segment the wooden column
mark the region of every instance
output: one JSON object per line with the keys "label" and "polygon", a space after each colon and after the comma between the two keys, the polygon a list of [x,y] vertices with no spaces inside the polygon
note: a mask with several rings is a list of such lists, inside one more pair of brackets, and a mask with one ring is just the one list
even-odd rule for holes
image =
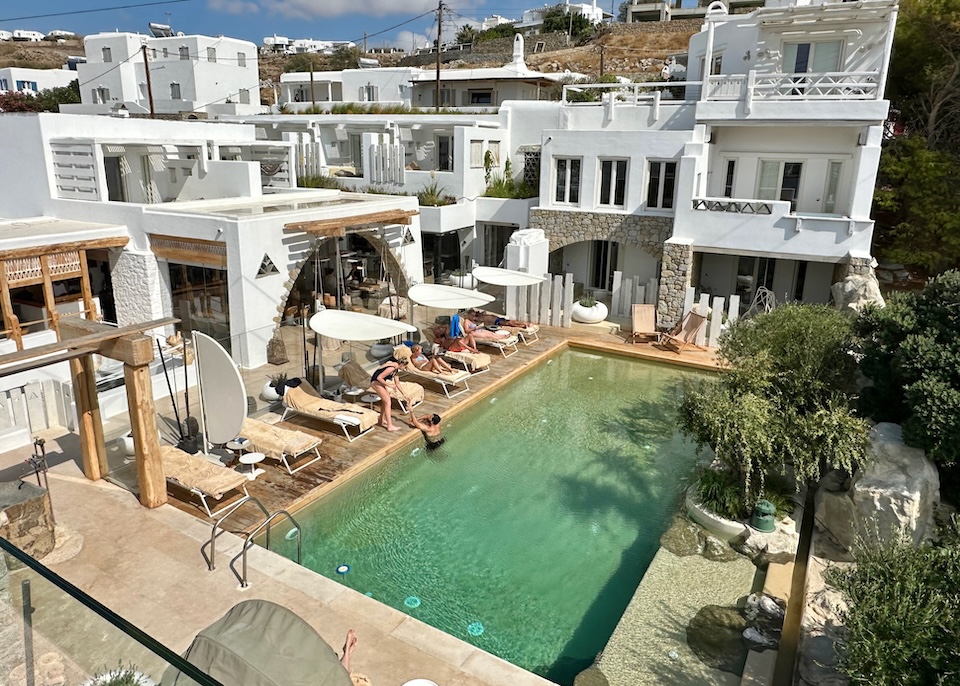
{"label": "wooden column", "polygon": [[0,259],[0,299],[2,299],[2,304],[4,323],[4,328],[10,332],[11,337],[15,342],[19,351],[23,349],[21,328],[19,322],[14,313],[10,292],[6,268],[6,262]]}
{"label": "wooden column", "polygon": [[44,298],[45,307],[47,311],[51,326],[56,333],[58,340],[60,340],[59,323],[59,314],[56,305],[49,268],[48,259],[47,255],[42,255],[39,257],[41,268],[43,281],[42,285]]}
{"label": "wooden column", "polygon": [[125,337],[122,341],[129,346],[129,354],[122,356],[125,362],[124,373],[130,421],[136,456],[136,463],[140,502],[143,506],[153,508],[167,503],[166,485],[160,454],[160,447],[157,433],[156,412],[148,363],[153,359],[153,339],[143,335]]}
{"label": "wooden column", "polygon": [[73,385],[73,391],[78,421],[84,474],[88,479],[99,480],[108,474],[108,469],[102,423],[96,389],[96,375],[91,354],[69,361]]}
{"label": "wooden column", "polygon": [[93,298],[85,250],[78,251],[81,274],[81,284],[82,296],[87,319],[97,321],[98,315]]}

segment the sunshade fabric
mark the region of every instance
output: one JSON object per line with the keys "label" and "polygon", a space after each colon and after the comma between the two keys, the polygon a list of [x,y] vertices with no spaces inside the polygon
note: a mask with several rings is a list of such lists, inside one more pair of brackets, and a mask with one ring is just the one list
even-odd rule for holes
{"label": "sunshade fabric", "polygon": [[446,285],[421,283],[411,287],[408,292],[408,298],[423,306],[450,309],[461,309],[481,306],[494,301],[495,297],[475,290]]}
{"label": "sunshade fabric", "polygon": [[546,281],[545,277],[519,271],[492,267],[476,267],[472,273],[475,278],[484,283],[501,286],[526,286],[540,283]]}
{"label": "sunshade fabric", "polygon": [[415,332],[416,328],[408,324],[394,320],[372,315],[341,310],[327,309],[319,312],[312,316],[309,322],[310,328],[319,334],[342,340],[357,341],[377,340]]}
{"label": "sunshade fabric", "polygon": [[200,332],[194,332],[193,337],[198,363],[200,387],[204,400],[203,404],[205,429],[208,441],[215,444],[224,444],[238,435],[247,411],[246,391],[236,363],[221,345],[214,339]]}
{"label": "sunshade fabric", "polygon": [[[182,657],[224,685],[266,686],[352,686],[352,681],[332,649],[310,625],[290,610],[266,600],[248,600],[237,604],[219,620],[199,633]],[[160,686],[192,686],[195,682],[171,667],[164,674]]]}

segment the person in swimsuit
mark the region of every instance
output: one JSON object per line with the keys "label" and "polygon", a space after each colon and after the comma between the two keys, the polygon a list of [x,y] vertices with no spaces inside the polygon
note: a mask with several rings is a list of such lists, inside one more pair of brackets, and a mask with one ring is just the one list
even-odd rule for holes
{"label": "person in swimsuit", "polygon": [[391,415],[392,405],[392,399],[389,391],[392,385],[409,404],[409,399],[405,396],[397,378],[398,372],[410,362],[410,350],[404,346],[396,348],[391,358],[374,372],[371,377],[371,387],[380,398],[380,425],[392,432],[401,431],[401,427],[394,426]]}
{"label": "person in swimsuit", "polygon": [[420,430],[424,437],[426,444],[426,450],[431,451],[437,449],[445,442],[445,438],[441,435],[440,426],[441,418],[438,414],[426,415],[418,417],[411,412],[410,415],[412,426]]}
{"label": "person in swimsuit", "polygon": [[449,327],[445,325],[439,325],[434,330],[434,340],[445,349],[454,352],[469,352],[475,354],[479,353],[473,335],[469,334],[463,337],[451,338],[449,335]]}
{"label": "person in swimsuit", "polygon": [[411,363],[419,369],[439,374],[448,374],[453,372],[453,368],[438,356],[425,354],[421,345],[417,344],[411,348]]}

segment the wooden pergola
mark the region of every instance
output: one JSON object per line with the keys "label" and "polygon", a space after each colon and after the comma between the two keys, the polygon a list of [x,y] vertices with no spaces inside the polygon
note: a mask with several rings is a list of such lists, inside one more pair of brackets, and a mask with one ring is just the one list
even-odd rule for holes
{"label": "wooden pergola", "polygon": [[149,365],[154,360],[154,338],[144,335],[145,331],[177,323],[176,318],[166,318],[119,328],[81,318],[60,319],[57,328],[61,341],[0,356],[0,377],[39,368],[64,361],[70,364],[79,429],[83,470],[86,477],[92,480],[99,480],[107,475],[108,469],[102,423],[97,395],[95,371],[92,356],[96,354],[123,362],[129,417],[135,450],[140,502],[147,507],[157,507],[167,502],[165,479],[162,467]]}
{"label": "wooden pergola", "polygon": [[285,223],[284,228],[288,230],[301,231],[315,235],[340,237],[345,236],[347,228],[358,228],[388,224],[408,225],[412,223],[412,217],[419,214],[418,210],[393,209],[385,211],[301,222]]}

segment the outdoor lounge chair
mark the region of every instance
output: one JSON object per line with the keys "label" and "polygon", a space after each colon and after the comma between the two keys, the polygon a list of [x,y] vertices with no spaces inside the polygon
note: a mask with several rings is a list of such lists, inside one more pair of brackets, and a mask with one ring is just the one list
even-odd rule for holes
{"label": "outdoor lounge chair", "polygon": [[281,400],[284,407],[283,419],[293,413],[313,418],[327,425],[335,425],[341,432],[350,443],[368,432],[379,423],[379,412],[354,403],[340,403],[324,398],[311,386],[305,381],[301,381],[300,385],[286,388]]}
{"label": "outdoor lounge chair", "polygon": [[241,435],[250,440],[253,449],[264,454],[268,458],[280,461],[290,476],[322,458],[317,447],[321,444],[321,439],[300,431],[283,428],[250,418],[245,418],[241,430]]}
{"label": "outdoor lounge chair", "polygon": [[[534,342],[539,341],[539,335],[540,325],[528,322],[525,326],[512,326],[502,323],[500,324],[501,330],[504,330],[520,338],[526,346],[530,346]],[[473,312],[480,317],[483,322],[488,325],[504,318],[500,315],[482,310],[474,309]]]}
{"label": "outdoor lounge chair", "polygon": [[519,351],[517,345],[519,342],[519,337],[508,332],[505,332],[506,335],[496,338],[485,338],[474,335],[474,339],[478,346],[481,345],[492,347],[498,349],[505,358]]}
{"label": "outdoor lounge chair", "polygon": [[678,355],[688,346],[692,346],[702,350],[707,350],[702,346],[697,345],[695,341],[700,331],[705,325],[708,318],[690,310],[670,333],[661,333],[659,337],[659,343],[667,347],[676,347]]}
{"label": "outdoor lounge chair", "polygon": [[[234,492],[237,497],[248,495],[246,488],[248,476],[226,467],[212,463],[202,456],[192,455],[173,446],[161,445],[160,451],[164,474],[168,485],[168,491],[176,497],[179,489],[197,497],[206,514],[212,517],[216,510],[211,508],[208,499],[221,502],[226,494]],[[220,510],[236,501],[235,496],[222,502]]]}
{"label": "outdoor lounge chair", "polygon": [[[340,366],[338,373],[340,377],[346,384],[355,388],[363,388],[373,395],[375,391],[370,386],[370,376],[355,359],[351,359]],[[390,396],[397,404],[400,410],[406,414],[409,410],[403,396],[410,400],[410,407],[415,407],[422,403],[425,395],[423,387],[418,383],[400,381],[398,385],[402,388],[403,394],[398,393],[391,385],[387,386]]]}
{"label": "outdoor lounge chair", "polygon": [[633,304],[631,310],[632,320],[631,333],[627,339],[635,344],[638,337],[652,337],[657,338],[659,334],[656,327],[656,306],[651,304]]}
{"label": "outdoor lounge chair", "polygon": [[[468,379],[471,375],[470,371],[456,369],[449,373],[436,373],[431,371],[418,369],[411,364],[403,373],[425,381],[431,381],[441,386],[443,392],[447,398],[452,398],[469,391]],[[449,389],[458,389],[455,393],[451,393]]]}
{"label": "outdoor lounge chair", "polygon": [[440,354],[448,361],[458,363],[464,370],[473,374],[477,374],[489,371],[491,360],[490,356],[485,353],[455,352],[447,350],[435,343],[433,335],[433,329],[430,327],[423,329],[424,339],[429,342],[434,349],[435,353]]}

